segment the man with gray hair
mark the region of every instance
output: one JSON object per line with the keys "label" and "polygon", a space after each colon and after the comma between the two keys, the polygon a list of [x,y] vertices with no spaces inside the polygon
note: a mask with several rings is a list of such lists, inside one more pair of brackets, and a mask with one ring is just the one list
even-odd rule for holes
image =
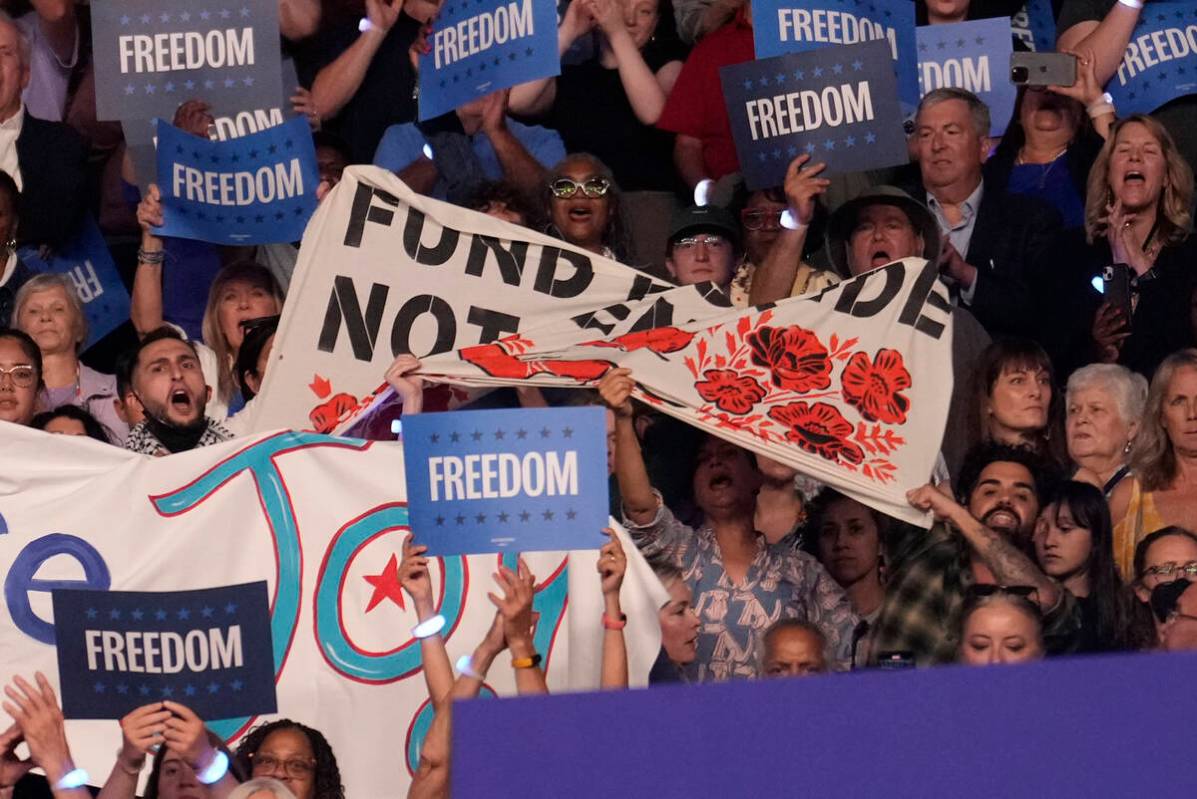
{"label": "man with gray hair", "polygon": [[991,335],[1026,335],[1036,333],[1035,301],[1030,287],[1038,275],[1047,274],[1056,232],[1062,226],[1057,211],[1044,203],[1025,196],[1014,197],[985,188],[981,169],[991,150],[989,109],[972,92],[951,88],[930,91],[921,101],[915,121],[914,148],[917,155],[922,185],[910,193],[918,198],[924,198],[945,237],[940,263],[941,273],[953,285],[956,301],[970,309]]}
{"label": "man with gray hair", "polygon": [[9,16],[5,13],[0,18],[0,169],[9,174],[21,191],[21,208],[17,239],[22,244],[58,248],[70,241],[78,230],[86,204],[86,147],[81,137],[66,124],[34,118],[25,108],[21,93],[29,85],[31,74],[31,49],[28,41]]}

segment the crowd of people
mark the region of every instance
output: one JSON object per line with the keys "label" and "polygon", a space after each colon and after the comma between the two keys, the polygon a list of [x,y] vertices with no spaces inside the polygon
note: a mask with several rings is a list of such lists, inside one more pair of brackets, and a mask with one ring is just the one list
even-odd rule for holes
{"label": "crowd of people", "polygon": [[[659,613],[661,647],[649,683],[688,683],[936,665],[1012,663],[1088,653],[1197,649],[1197,237],[1192,236],[1197,99],[1182,96],[1150,114],[1120,114],[1105,93],[1142,11],[1140,0],[1062,0],[1054,4],[1059,50],[1076,58],[1075,85],[1021,88],[1004,136],[991,137],[991,108],[967,90],[945,87],[925,94],[909,129],[910,164],[868,173],[834,175],[807,153],[794,158],[768,190],[743,187],[718,68],[754,58],[749,0],[572,0],[559,8],[560,75],[483,96],[438,119],[417,122],[417,74],[437,22],[438,0],[278,0],[283,52],[295,60],[301,84],[291,102],[313,127],[323,198],[350,164],[373,164],[396,174],[415,191],[539,231],[682,285],[712,283],[741,308],[815,293],[901,258],[936,262],[953,298],[952,394],[939,467],[907,500],[936,519],[929,531],[891,518],[788,467],[671,420],[631,401],[635,375],[617,368],[600,381],[592,399],[608,408],[612,509],[669,594]],[[88,3],[69,0],[2,0],[0,35],[0,420],[163,457],[247,433],[297,259],[298,242],[238,248],[160,236],[162,193],[139,179],[117,123],[97,121]],[[100,796],[132,797],[149,760],[147,796],[336,799],[345,795],[333,747],[320,732],[290,719],[258,726],[231,752],[187,706],[166,700],[137,708],[122,720],[120,749]],[[435,712],[410,795],[447,795],[451,700],[478,695],[488,669],[507,649],[520,694],[548,691],[532,635],[533,574],[522,564],[496,572],[495,623],[470,658],[451,665],[435,624],[421,637],[423,672]],[[38,675],[12,678],[3,706],[14,722],[0,737],[0,797],[32,795],[25,772],[40,766],[55,798],[83,796],[51,684]],[[75,239],[87,214],[95,215],[131,293],[130,321],[90,350],[86,306],[71,278],[29,268],[20,252],[54,253]],[[612,690],[630,684],[620,589],[629,558],[611,531],[598,560],[604,603],[601,685]],[[1016,14],[1018,0],[914,0],[920,25]],[[419,532],[405,543],[400,578],[422,625],[438,616]],[[419,360],[404,354],[385,375],[411,414],[423,409]],[[172,120],[180,129],[206,137],[215,120],[207,103],[188,98]],[[555,401],[551,392],[521,391],[511,400],[529,407]]]}

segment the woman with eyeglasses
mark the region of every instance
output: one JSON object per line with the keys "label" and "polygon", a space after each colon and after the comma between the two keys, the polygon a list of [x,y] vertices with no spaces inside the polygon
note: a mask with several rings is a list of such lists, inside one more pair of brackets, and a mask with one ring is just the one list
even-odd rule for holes
{"label": "woman with eyeglasses", "polygon": [[1032,598],[1036,590],[1030,586],[1001,586],[990,584],[975,584],[966,593],[962,611],[958,662],[967,665],[1013,664],[1034,661],[1044,657],[1045,651],[1040,610]]}
{"label": "woman with eyeglasses", "polygon": [[92,369],[81,361],[79,355],[87,338],[88,326],[83,304],[71,279],[63,274],[44,273],[33,276],[16,294],[12,325],[27,333],[38,345],[42,358],[42,385],[38,399],[39,408],[51,409],[66,405],[74,405],[87,411],[107,429],[114,443],[121,444],[128,435],[128,426],[117,414],[113,402],[117,397],[115,377]]}
{"label": "woman with eyeglasses", "polygon": [[1040,513],[1033,538],[1037,563],[1045,574],[1061,583],[1077,600],[1081,614],[1081,627],[1076,652],[1100,652],[1135,650],[1150,646],[1151,629],[1130,591],[1124,585],[1114,563],[1110,516],[1104,496],[1098,488],[1088,483],[1067,481],[1058,488],[1053,498]]}
{"label": "woman with eyeglasses", "polygon": [[1158,645],[1160,634],[1167,620],[1162,620],[1150,613],[1153,592],[1159,587],[1178,580],[1197,582],[1197,534],[1180,527],[1170,526],[1158,530],[1144,537],[1137,545],[1134,555],[1134,591],[1141,604],[1145,616],[1151,615],[1155,623],[1156,639],[1152,642]]}
{"label": "woman with eyeglasses", "polygon": [[621,260],[629,253],[621,213],[619,188],[607,166],[594,156],[584,153],[570,154],[553,169],[546,187],[546,200],[550,221],[548,232],[576,246],[602,256]]}
{"label": "woman with eyeglasses", "polygon": [[282,719],[258,726],[245,737],[238,748],[235,760],[251,777],[273,777],[286,784],[298,799],[344,799],[344,790],[335,755],[327,740],[319,731],[289,719]]}
{"label": "woman with eyeglasses", "polygon": [[559,51],[563,54],[590,33],[595,32],[594,56],[581,63],[563,64],[560,76],[516,86],[510,94],[510,109],[524,116],[545,116],[545,123],[559,132],[569,152],[590,152],[606,163],[626,191],[672,191],[678,186],[672,158],[673,136],[655,128],[686,54],[676,35],[670,0],[571,0],[558,31]]}
{"label": "woman with eyeglasses", "polygon": [[22,331],[0,327],[0,420],[26,426],[30,425],[37,411],[37,398],[41,383],[42,360],[40,351],[36,343]]}

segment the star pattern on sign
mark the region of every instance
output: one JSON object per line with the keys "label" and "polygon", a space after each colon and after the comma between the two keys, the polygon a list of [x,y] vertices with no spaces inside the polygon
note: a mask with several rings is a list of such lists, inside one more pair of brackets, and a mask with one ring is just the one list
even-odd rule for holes
{"label": "star pattern on sign", "polygon": [[767,86],[770,84],[768,76],[763,75],[757,80],[758,85],[762,87]]}
{"label": "star pattern on sign", "polygon": [[133,619],[138,621],[142,620],[145,614],[142,610],[138,608],[133,610],[130,614]]}
{"label": "star pattern on sign", "polygon": [[845,146],[850,147],[856,146],[855,145],[856,140],[854,136],[847,136],[844,140]]}
{"label": "star pattern on sign", "polygon": [[753,88],[753,81],[749,79],[744,81],[744,87],[746,91],[751,91]]}
{"label": "star pattern on sign", "polygon": [[859,71],[863,69],[863,63],[858,60],[854,60],[851,65],[854,71]]}
{"label": "star pattern on sign", "polygon": [[480,441],[483,437],[482,431],[476,430],[470,434],[471,439],[475,442]]}
{"label": "star pattern on sign", "polygon": [[135,86],[132,84],[128,84],[125,88],[126,95],[131,95],[135,93]]}
{"label": "star pattern on sign", "polygon": [[541,429],[540,436],[543,440],[551,437],[551,430],[546,427]]}
{"label": "star pattern on sign", "polygon": [[500,512],[497,517],[499,523],[504,524],[508,522],[510,517],[508,513],[504,512]]}
{"label": "star pattern on sign", "polygon": [[251,16],[251,12],[249,8],[243,6],[240,10],[240,16],[243,18],[247,18]]}
{"label": "star pattern on sign", "polygon": [[121,619],[121,610],[114,608],[109,611],[109,618],[112,620],[117,620]]}
{"label": "star pattern on sign", "polygon": [[179,20],[183,22],[187,22],[191,19],[191,14],[186,11],[179,13]]}
{"label": "star pattern on sign", "polygon": [[194,81],[190,79],[184,82],[184,88],[189,91],[193,90],[196,85]]}
{"label": "star pattern on sign", "polygon": [[363,579],[375,588],[364,612],[369,613],[385,599],[389,599],[402,609],[406,610],[398,574],[398,558],[393,552],[381,573],[376,575],[364,575]]}
{"label": "star pattern on sign", "polygon": [[500,441],[505,440],[505,432],[501,429],[497,429],[493,434],[495,440]]}
{"label": "star pattern on sign", "polygon": [[475,517],[475,522],[480,525],[486,523],[487,515],[483,513],[478,513]]}
{"label": "star pattern on sign", "polygon": [[238,605],[234,602],[230,602],[225,605],[224,610],[227,615],[232,615],[236,612]]}
{"label": "star pattern on sign", "polygon": [[562,434],[563,438],[567,439],[571,439],[574,431],[571,427],[567,426],[562,429]]}
{"label": "star pattern on sign", "polygon": [[235,692],[239,692],[243,686],[243,682],[238,679],[230,682],[229,687]]}
{"label": "star pattern on sign", "polygon": [[768,160],[768,156],[766,152],[761,152],[757,154],[757,156],[759,161],[763,163]]}
{"label": "star pattern on sign", "polygon": [[127,15],[123,15],[119,21],[121,26],[127,26],[131,22],[131,18]]}
{"label": "star pattern on sign", "polygon": [[142,696],[150,696],[150,690],[149,685],[141,684],[138,689],[139,694]]}
{"label": "star pattern on sign", "polygon": [[208,694],[215,694],[219,692],[220,685],[214,681],[209,683],[206,687]]}
{"label": "star pattern on sign", "polygon": [[977,36],[974,41],[976,45],[981,46],[979,45],[984,45],[986,39],[982,36]]}
{"label": "star pattern on sign", "polygon": [[920,43],[918,46],[918,50],[921,52],[927,52],[927,47],[925,43]]}
{"label": "star pattern on sign", "polygon": [[813,76],[817,78],[822,76],[824,69],[820,66],[816,66],[812,71]]}
{"label": "star pattern on sign", "polygon": [[806,145],[805,149],[808,154],[814,154],[817,149],[817,145],[812,142]]}
{"label": "star pattern on sign", "polygon": [[774,81],[776,84],[780,84],[784,83],[786,79],[786,74],[779,72],[774,77]]}
{"label": "star pattern on sign", "polygon": [[201,20],[209,20],[211,15],[207,10],[202,10],[200,13]]}
{"label": "star pattern on sign", "polygon": [[104,693],[106,689],[105,683],[98,681],[94,683],[93,689],[95,693],[100,694]]}
{"label": "star pattern on sign", "polygon": [[795,79],[796,80],[800,81],[804,80],[805,76],[805,72],[800,69],[796,69],[793,74]]}
{"label": "star pattern on sign", "polygon": [[183,689],[183,693],[188,697],[192,697],[196,695],[196,690],[194,686],[188,683]]}
{"label": "star pattern on sign", "polygon": [[577,512],[572,509],[568,509],[566,514],[567,520],[571,521],[576,520]]}
{"label": "star pattern on sign", "polygon": [[115,686],[118,694],[123,695],[127,695],[129,690],[129,686],[124,683],[120,683]]}
{"label": "star pattern on sign", "polygon": [[531,516],[529,512],[525,510],[520,512],[519,515],[520,521],[525,523],[529,521]]}
{"label": "star pattern on sign", "polygon": [[545,509],[541,514],[544,521],[553,521],[555,513],[551,510]]}
{"label": "star pattern on sign", "polygon": [[170,13],[162,13],[159,18],[162,23],[166,23],[170,21],[171,17]]}
{"label": "star pattern on sign", "polygon": [[177,619],[182,620],[188,620],[191,614],[189,609],[185,608],[182,608],[177,611],[176,615]]}
{"label": "star pattern on sign", "polygon": [[791,144],[787,149],[787,154],[791,159],[795,158],[798,154],[799,150],[797,146]]}
{"label": "star pattern on sign", "polygon": [[204,606],[201,610],[201,616],[208,619],[212,618],[214,611],[212,607]]}
{"label": "star pattern on sign", "polygon": [[161,693],[163,697],[169,698],[173,697],[174,689],[170,686],[165,686],[161,688]]}
{"label": "star pattern on sign", "polygon": [[164,86],[164,90],[168,93],[173,93],[176,85],[172,82],[168,81]]}
{"label": "star pattern on sign", "polygon": [[439,515],[435,517],[435,524],[439,527],[444,526],[445,519],[443,515]]}
{"label": "star pattern on sign", "polygon": [[168,615],[166,610],[162,609],[158,609],[155,613],[155,620],[162,621],[166,620]]}
{"label": "star pattern on sign", "polygon": [[961,49],[965,47],[966,43],[965,39],[959,38],[956,42],[957,49]]}
{"label": "star pattern on sign", "polygon": [[98,611],[94,608],[88,608],[85,612],[89,619],[95,619],[98,615]]}
{"label": "star pattern on sign", "polygon": [[775,148],[772,152],[772,158],[775,160],[781,160],[782,152],[780,148]]}
{"label": "star pattern on sign", "polygon": [[143,14],[140,18],[141,24],[149,24],[151,18],[149,14]]}
{"label": "star pattern on sign", "polygon": [[838,75],[843,73],[843,65],[838,63],[833,65],[832,69],[834,74]]}
{"label": "star pattern on sign", "polygon": [[936,42],[936,47],[941,50],[946,49],[947,44],[946,41],[940,41]]}
{"label": "star pattern on sign", "polygon": [[877,137],[872,132],[868,132],[865,137],[866,143],[871,144],[875,143]]}
{"label": "star pattern on sign", "polygon": [[455,518],[455,521],[458,526],[464,525],[466,519],[465,515],[458,513]]}
{"label": "star pattern on sign", "polygon": [[525,440],[527,435],[527,431],[521,428],[516,431],[516,436],[517,440]]}

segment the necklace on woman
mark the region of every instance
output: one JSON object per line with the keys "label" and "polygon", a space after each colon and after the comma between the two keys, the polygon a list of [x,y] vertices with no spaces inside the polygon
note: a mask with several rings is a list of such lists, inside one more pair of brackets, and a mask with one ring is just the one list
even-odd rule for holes
{"label": "necklace on woman", "polygon": [[1024,153],[1024,148],[1020,148],[1016,157],[1016,166],[1037,166],[1044,167],[1038,177],[1038,188],[1041,190],[1045,188],[1048,175],[1062,156],[1066,153],[1068,148],[1066,147],[1057,152],[1049,161],[1042,163],[1029,163],[1025,160]]}

